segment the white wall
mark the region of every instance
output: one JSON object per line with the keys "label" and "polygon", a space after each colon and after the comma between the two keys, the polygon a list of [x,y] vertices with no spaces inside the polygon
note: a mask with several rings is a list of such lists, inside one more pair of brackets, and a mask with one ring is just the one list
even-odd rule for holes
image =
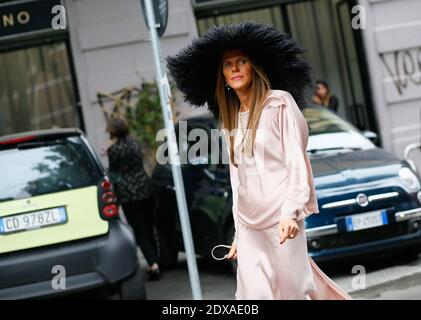
{"label": "white wall", "polygon": [[[108,138],[105,132],[105,120],[97,101],[97,91],[112,92],[131,85],[138,87],[143,79],[150,82],[155,76],[154,63],[151,46],[148,40],[149,36],[143,17],[139,0],[65,0],[70,29],[70,38],[85,123],[87,133],[91,142],[98,151]],[[180,48],[186,44],[190,38],[197,35],[196,24],[190,2],[189,0],[169,0],[168,26],[161,42],[163,57],[173,54]],[[189,106],[188,111],[195,110]]]}
{"label": "white wall", "polygon": [[421,0],[360,0],[360,4],[366,8],[367,14],[367,29],[363,33],[370,73],[373,98],[378,119],[382,138],[385,148],[392,151],[399,156],[402,156],[404,147],[410,143],[420,141],[421,78]]}

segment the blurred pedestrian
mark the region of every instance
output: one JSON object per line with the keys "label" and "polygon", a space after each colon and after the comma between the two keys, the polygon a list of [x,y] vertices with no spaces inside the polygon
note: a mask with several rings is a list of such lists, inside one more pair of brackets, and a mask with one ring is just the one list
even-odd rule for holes
{"label": "blurred pedestrian", "polygon": [[304,104],[304,89],[310,85],[310,67],[299,55],[305,51],[292,38],[281,33],[271,26],[253,22],[245,22],[239,24],[214,26],[200,39],[195,40],[176,55],[168,59],[168,67],[178,87],[184,94],[187,101],[198,106],[206,103],[222,125],[228,146],[230,175],[233,203],[232,207],[235,235],[226,259],[237,259],[237,280],[236,299],[350,299],[350,297],[322,272],[308,255],[304,221],[307,216],[319,212],[311,167],[306,151],[308,139],[308,126],[300,109]]}
{"label": "blurred pedestrian", "polygon": [[141,249],[149,265],[147,271],[150,280],[158,280],[160,277],[160,269],[158,263],[158,259],[156,242],[154,234],[154,221],[155,199],[153,187],[150,179],[144,169],[141,145],[138,141],[129,134],[129,129],[126,121],[121,118],[113,117],[108,120],[107,130],[113,143],[107,149],[111,179],[114,184],[118,198],[124,211],[126,219],[133,229],[135,234],[137,244]]}
{"label": "blurred pedestrian", "polygon": [[317,80],[316,82],[316,86],[312,101],[312,102],[326,107],[331,110],[335,112],[337,112],[338,107],[339,105],[339,101],[337,97],[330,92],[330,89],[328,85],[325,81],[321,80]]}

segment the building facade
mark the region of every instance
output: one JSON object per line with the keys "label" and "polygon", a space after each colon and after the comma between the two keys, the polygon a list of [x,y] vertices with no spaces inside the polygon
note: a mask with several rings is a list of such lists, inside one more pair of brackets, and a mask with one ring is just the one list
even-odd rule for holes
{"label": "building facade", "polygon": [[[273,24],[280,30],[289,33],[308,49],[305,58],[313,65],[313,78],[326,81],[340,102],[338,113],[362,130],[370,130],[379,134],[381,146],[401,156],[405,145],[420,140],[421,74],[421,16],[421,0],[169,0],[168,26],[161,42],[163,57],[172,54],[188,43],[191,38],[202,34],[212,25],[253,19]],[[85,130],[98,151],[107,139],[105,132],[105,118],[98,104],[98,92],[110,93],[129,86],[139,87],[143,81],[152,81],[155,76],[152,51],[139,0],[61,0],[0,1],[0,66],[3,71],[0,75],[0,134],[58,126],[78,126]],[[58,3],[64,5],[66,12],[66,28],[55,30],[36,21],[35,17],[42,15],[47,21],[55,16],[50,9]],[[185,118],[198,110],[183,104],[178,98],[178,109]],[[357,28],[353,23],[358,19]]]}
{"label": "building facade", "polygon": [[[413,0],[360,0],[361,5],[367,8],[367,29],[362,32],[364,43],[364,53],[367,60],[368,72],[374,109],[374,115],[376,119],[383,146],[387,149],[395,152],[398,156],[402,156],[405,146],[411,143],[420,141],[421,107],[421,26],[421,1]],[[416,153],[417,163],[421,163],[421,157]]]}

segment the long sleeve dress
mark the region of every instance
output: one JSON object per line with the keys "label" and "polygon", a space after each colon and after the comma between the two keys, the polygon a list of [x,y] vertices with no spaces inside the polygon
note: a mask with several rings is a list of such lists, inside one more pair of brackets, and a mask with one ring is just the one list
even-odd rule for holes
{"label": "long sleeve dress", "polygon": [[[230,174],[233,197],[233,215],[235,226],[235,239],[237,246],[237,287],[235,295],[236,299],[352,299],[320,270],[308,254],[304,223],[304,218],[319,211],[311,166],[306,151],[308,139],[308,127],[304,116],[290,93],[280,90],[271,90],[264,103],[258,126],[252,154],[241,152],[242,130],[234,130],[234,155],[238,168],[230,161]],[[288,240],[281,245],[278,228],[279,220],[291,217],[296,220],[300,230],[296,238]],[[247,123],[248,112],[239,112],[237,122],[239,127]]]}

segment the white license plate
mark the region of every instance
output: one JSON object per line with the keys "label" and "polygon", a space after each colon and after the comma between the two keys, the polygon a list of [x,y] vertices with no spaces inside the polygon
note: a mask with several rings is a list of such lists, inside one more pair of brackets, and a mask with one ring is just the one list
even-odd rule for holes
{"label": "white license plate", "polygon": [[55,208],[39,211],[27,213],[0,218],[0,234],[6,234],[35,229],[60,224],[67,222],[67,215],[66,210],[63,206],[58,208]]}
{"label": "white license plate", "polygon": [[388,224],[387,211],[385,210],[380,210],[378,211],[374,211],[372,212],[348,216],[345,218],[346,226],[347,231],[355,231],[360,230],[382,226]]}

